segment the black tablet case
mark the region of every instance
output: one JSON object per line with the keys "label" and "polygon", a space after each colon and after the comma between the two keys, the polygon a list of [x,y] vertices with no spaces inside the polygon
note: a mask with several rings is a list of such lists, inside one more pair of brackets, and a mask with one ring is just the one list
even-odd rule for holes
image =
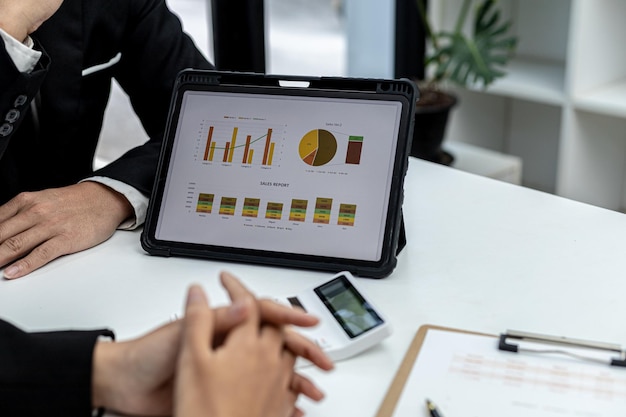
{"label": "black tablet case", "polygon": [[[188,69],[181,72],[176,80],[162,148],[145,224],[141,237],[141,244],[145,251],[152,255],[163,256],[187,256],[226,261],[246,262],[286,267],[331,271],[347,270],[360,277],[381,278],[388,276],[396,266],[398,254],[407,242],[402,211],[404,177],[408,166],[408,157],[413,135],[415,103],[418,97],[418,91],[413,82],[406,79],[395,80],[358,78],[289,76]],[[158,240],[155,235],[157,225],[179,116],[181,95],[190,90],[230,91],[293,95],[307,95],[311,94],[352,97],[380,96],[402,101],[403,113],[398,132],[395,161],[381,258],[376,262],[323,256],[236,248],[181,242]]]}

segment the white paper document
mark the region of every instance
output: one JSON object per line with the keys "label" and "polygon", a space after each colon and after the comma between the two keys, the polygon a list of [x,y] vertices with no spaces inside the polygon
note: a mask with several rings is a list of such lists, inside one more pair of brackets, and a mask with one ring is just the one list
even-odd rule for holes
{"label": "white paper document", "polygon": [[435,403],[444,417],[593,417],[626,416],[626,368],[584,361],[560,355],[504,352],[498,349],[498,338],[459,332],[430,329],[426,334],[425,339],[393,413],[393,417],[404,417],[429,416],[424,402],[428,398]]}

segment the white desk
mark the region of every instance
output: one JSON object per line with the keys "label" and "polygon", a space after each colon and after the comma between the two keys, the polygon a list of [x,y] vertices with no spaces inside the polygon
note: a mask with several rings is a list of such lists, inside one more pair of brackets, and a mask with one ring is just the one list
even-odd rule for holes
{"label": "white desk", "polygon": [[[358,357],[340,363],[331,374],[307,370],[329,395],[321,405],[303,404],[308,416],[370,416],[374,415],[415,332],[421,324],[429,323],[494,333],[512,329],[622,343],[626,342],[626,230],[626,217],[621,214],[414,159],[407,175],[405,206],[408,245],[400,256],[397,268],[391,276],[381,280],[361,279],[362,286],[391,320],[395,333],[380,345]],[[0,281],[0,316],[28,329],[86,328],[104,326],[113,328],[120,339],[136,336],[166,320],[174,313],[180,312],[186,287],[193,282],[203,283],[214,303],[224,303],[227,297],[218,285],[218,270],[227,269],[237,274],[256,294],[294,294],[300,289],[328,278],[331,274],[239,264],[229,264],[190,259],[149,257],[139,246],[139,232],[119,232],[109,241],[93,249],[58,260],[30,276],[14,281]]]}

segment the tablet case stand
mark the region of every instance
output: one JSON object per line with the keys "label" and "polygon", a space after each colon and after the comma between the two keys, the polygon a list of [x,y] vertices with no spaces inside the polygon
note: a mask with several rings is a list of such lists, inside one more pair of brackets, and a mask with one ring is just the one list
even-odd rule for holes
{"label": "tablet case stand", "polygon": [[396,251],[396,255],[398,255],[406,245],[407,241],[405,227],[404,220],[403,211],[401,208],[400,221],[400,227],[398,241],[398,245]]}

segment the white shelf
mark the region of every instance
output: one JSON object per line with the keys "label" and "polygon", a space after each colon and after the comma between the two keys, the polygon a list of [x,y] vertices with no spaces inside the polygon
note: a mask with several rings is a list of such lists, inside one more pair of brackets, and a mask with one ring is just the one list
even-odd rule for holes
{"label": "white shelf", "polygon": [[577,96],[574,100],[574,105],[576,109],[617,117],[622,118],[626,118],[626,79],[623,82],[611,84],[604,87],[598,88],[592,93]]}
{"label": "white shelf", "polygon": [[[506,76],[495,81],[489,88],[490,94],[512,97],[554,105],[563,105],[565,101],[565,92],[564,88],[565,82],[565,67],[563,63],[546,61],[542,60],[517,58],[511,61],[505,70]],[[478,88],[474,91],[483,91]]]}
{"label": "white shelf", "polygon": [[[498,3],[505,17],[511,17],[513,31],[518,37],[517,56],[506,69],[506,75],[486,89],[476,88],[459,92],[460,100],[452,112],[446,142],[459,138],[468,143],[523,158],[522,184],[614,210],[624,211],[626,207],[626,100],[626,56],[623,52],[622,39],[626,38],[626,0],[503,0]],[[433,3],[432,12],[439,28],[452,27],[462,0],[441,0]]]}

